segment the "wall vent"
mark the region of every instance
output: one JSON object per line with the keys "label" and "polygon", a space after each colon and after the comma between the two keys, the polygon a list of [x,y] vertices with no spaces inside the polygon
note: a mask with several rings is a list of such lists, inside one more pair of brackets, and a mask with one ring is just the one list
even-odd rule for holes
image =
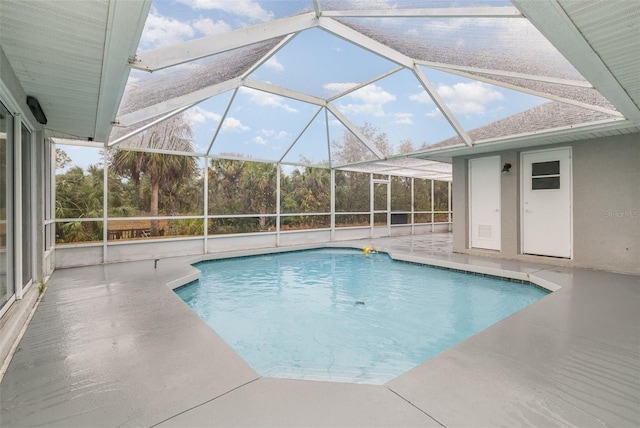
{"label": "wall vent", "polygon": [[478,225],[478,233],[477,235],[479,239],[487,239],[491,240],[492,238],[492,226],[490,225]]}

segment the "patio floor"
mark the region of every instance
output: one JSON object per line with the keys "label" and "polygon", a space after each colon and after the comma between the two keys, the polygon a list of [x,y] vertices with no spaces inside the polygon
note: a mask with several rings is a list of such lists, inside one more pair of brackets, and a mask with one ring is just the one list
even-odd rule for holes
{"label": "patio floor", "polygon": [[181,426],[424,426],[640,426],[640,277],[464,255],[451,253],[451,234],[422,235],[335,243],[331,245],[361,247],[371,242],[396,258],[493,274],[501,273],[518,278],[529,278],[540,284],[561,286],[557,291],[384,385],[367,385],[263,378],[248,365],[169,288],[193,278],[197,271],[182,258],[162,259],[154,270],[154,260],[56,270],[0,385],[1,427],[28,426]]}

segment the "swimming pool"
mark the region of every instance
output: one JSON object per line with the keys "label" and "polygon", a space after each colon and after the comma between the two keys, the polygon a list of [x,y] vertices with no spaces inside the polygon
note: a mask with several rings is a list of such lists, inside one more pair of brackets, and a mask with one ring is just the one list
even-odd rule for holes
{"label": "swimming pool", "polygon": [[382,384],[436,355],[543,297],[549,293],[530,285],[395,261],[383,253],[365,255],[362,251],[346,249],[322,249],[204,262],[196,265],[202,272],[200,281],[176,290],[177,294],[257,371],[264,376],[300,379]]}

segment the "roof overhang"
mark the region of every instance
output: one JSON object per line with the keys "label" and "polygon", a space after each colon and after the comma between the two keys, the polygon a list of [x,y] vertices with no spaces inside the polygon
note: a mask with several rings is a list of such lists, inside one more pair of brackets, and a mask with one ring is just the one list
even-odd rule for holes
{"label": "roof overhang", "polygon": [[46,129],[49,135],[65,136],[85,140],[106,141],[111,130],[111,124],[119,106],[129,74],[129,59],[134,56],[152,0],[130,1],[100,0],[85,2],[60,0],[54,1],[22,1],[2,0],[0,4],[0,45],[25,93],[37,99],[48,119]]}

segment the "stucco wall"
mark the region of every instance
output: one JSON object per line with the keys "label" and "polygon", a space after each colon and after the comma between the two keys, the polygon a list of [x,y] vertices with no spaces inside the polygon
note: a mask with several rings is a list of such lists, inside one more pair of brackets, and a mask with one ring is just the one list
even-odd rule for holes
{"label": "stucco wall", "polygon": [[640,274],[640,133],[616,138],[601,139],[575,144],[573,150],[574,192],[574,252],[576,261],[585,266],[591,266],[604,269],[626,271]]}
{"label": "stucco wall", "polygon": [[[640,274],[640,134],[593,139],[558,145],[536,147],[535,150],[558,147],[572,147],[573,195],[573,260],[565,261],[542,257],[520,255],[520,151],[515,150],[486,153],[474,157],[500,155],[502,164],[507,162],[512,164],[511,172],[502,174],[501,185],[501,229],[502,239],[500,253],[484,253],[496,257],[542,261],[627,273]],[[456,208],[454,218],[454,252],[478,252],[468,248],[468,161],[472,156],[453,158],[453,203]]]}

